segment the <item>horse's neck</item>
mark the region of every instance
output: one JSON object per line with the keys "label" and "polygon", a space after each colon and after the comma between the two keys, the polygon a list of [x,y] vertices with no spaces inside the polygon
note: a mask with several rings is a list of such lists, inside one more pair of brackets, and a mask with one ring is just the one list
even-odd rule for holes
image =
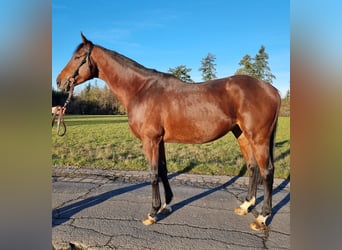
{"label": "horse's neck", "polygon": [[125,106],[126,110],[130,102],[137,92],[142,89],[147,81],[143,76],[134,70],[134,68],[127,67],[116,60],[109,54],[101,48],[97,48],[96,56],[94,52],[94,58],[96,62],[98,70],[98,77],[107,83],[110,88],[122,104]]}

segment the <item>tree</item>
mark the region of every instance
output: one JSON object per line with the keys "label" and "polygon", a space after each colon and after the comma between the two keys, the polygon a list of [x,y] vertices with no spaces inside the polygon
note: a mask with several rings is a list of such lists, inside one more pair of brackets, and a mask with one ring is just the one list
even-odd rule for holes
{"label": "tree", "polygon": [[287,90],[285,97],[285,99],[290,100],[290,90]]}
{"label": "tree", "polygon": [[286,93],[285,97],[283,98],[282,99],[281,103],[280,114],[278,115],[283,116],[288,116],[286,117],[290,116],[290,91],[289,89]]}
{"label": "tree", "polygon": [[[67,114],[78,114],[99,115],[124,114],[126,113],[125,109],[106,85],[100,88],[95,80],[95,85],[88,82],[85,86],[80,92],[73,95],[72,100],[69,104],[67,108]],[[68,96],[68,92],[62,92],[52,89],[52,106],[63,105]]]}
{"label": "tree", "polygon": [[265,51],[265,46],[262,45],[254,58],[247,54],[240,60],[239,65],[243,66],[243,67],[237,70],[235,74],[239,74],[248,75],[259,79],[264,80],[270,83],[273,83],[273,79],[277,78],[272,74],[269,65],[268,67],[268,62],[269,56]]}
{"label": "tree", "polygon": [[253,64],[252,60],[253,60],[250,55],[247,54],[240,60],[239,65],[243,66],[243,67],[237,70],[235,74],[244,75],[254,76],[254,71]]}
{"label": "tree", "polygon": [[206,81],[211,80],[216,78],[216,64],[214,63],[216,59],[215,55],[208,53],[207,56],[202,59],[201,64],[202,65],[199,69],[202,73],[202,80]]}
{"label": "tree", "polygon": [[188,74],[192,69],[186,68],[186,66],[185,65],[181,65],[174,68],[169,68],[168,72],[170,73],[179,79],[187,83],[192,83],[194,82]]}
{"label": "tree", "polygon": [[66,92],[58,91],[54,89],[52,89],[52,106],[56,106],[58,105],[63,106],[68,97],[68,93]]}
{"label": "tree", "polygon": [[270,68],[268,65],[268,60],[269,56],[268,55],[265,51],[265,46],[261,46],[258,53],[255,57],[255,62],[256,68],[255,66],[256,72],[256,78],[264,80],[270,83],[272,83],[275,78],[275,76],[271,73]]}

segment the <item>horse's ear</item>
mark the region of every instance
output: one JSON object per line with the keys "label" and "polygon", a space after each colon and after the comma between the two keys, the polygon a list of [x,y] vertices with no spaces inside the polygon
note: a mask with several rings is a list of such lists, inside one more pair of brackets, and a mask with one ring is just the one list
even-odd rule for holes
{"label": "horse's ear", "polygon": [[81,31],[81,36],[83,44],[85,45],[89,43],[89,42],[82,32]]}

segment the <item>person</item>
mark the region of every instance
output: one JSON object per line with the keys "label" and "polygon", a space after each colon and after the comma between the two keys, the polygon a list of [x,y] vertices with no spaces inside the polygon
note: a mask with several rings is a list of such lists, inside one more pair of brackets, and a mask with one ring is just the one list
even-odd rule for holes
{"label": "person", "polygon": [[53,107],[52,108],[52,114],[55,114],[56,112],[56,115],[60,115],[61,113],[62,112],[64,116],[66,108],[64,107],[59,106],[55,106]]}
{"label": "person", "polygon": [[[65,105],[64,107],[59,106],[55,106],[53,107],[52,108],[52,127],[53,127],[55,120],[56,116],[58,116],[57,125],[57,133],[59,136],[63,136],[66,132],[66,126],[64,120],[64,116],[66,109]],[[63,133],[60,133],[60,123],[62,123],[64,128],[64,129]]]}

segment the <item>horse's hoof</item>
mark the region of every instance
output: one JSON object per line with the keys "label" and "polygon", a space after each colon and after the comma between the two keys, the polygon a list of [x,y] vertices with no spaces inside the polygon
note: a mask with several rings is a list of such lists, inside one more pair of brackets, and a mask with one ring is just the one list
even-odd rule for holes
{"label": "horse's hoof", "polygon": [[248,202],[247,198],[239,207],[234,210],[235,213],[239,215],[247,215],[248,211],[250,207],[255,205],[255,200],[256,202],[254,195]]}
{"label": "horse's hoof", "polygon": [[152,225],[156,223],[156,217],[149,216],[151,215],[149,214],[148,213],[147,218],[143,219],[143,221],[142,221],[144,225],[149,226],[147,225]]}
{"label": "horse's hoof", "polygon": [[259,215],[256,220],[252,223],[250,224],[250,228],[253,230],[258,231],[262,231],[267,230],[268,226],[267,228],[266,223],[267,215],[266,217]]}
{"label": "horse's hoof", "polygon": [[263,231],[267,229],[267,226],[265,224],[261,223],[256,220],[254,222],[250,224],[250,228],[253,230],[258,231]]}
{"label": "horse's hoof", "polygon": [[239,207],[234,210],[235,214],[242,215],[247,215],[248,211],[244,209],[243,209],[240,207]]}
{"label": "horse's hoof", "polygon": [[164,204],[160,209],[158,212],[158,213],[165,214],[167,215],[172,213],[172,207],[169,205],[165,203]]}

